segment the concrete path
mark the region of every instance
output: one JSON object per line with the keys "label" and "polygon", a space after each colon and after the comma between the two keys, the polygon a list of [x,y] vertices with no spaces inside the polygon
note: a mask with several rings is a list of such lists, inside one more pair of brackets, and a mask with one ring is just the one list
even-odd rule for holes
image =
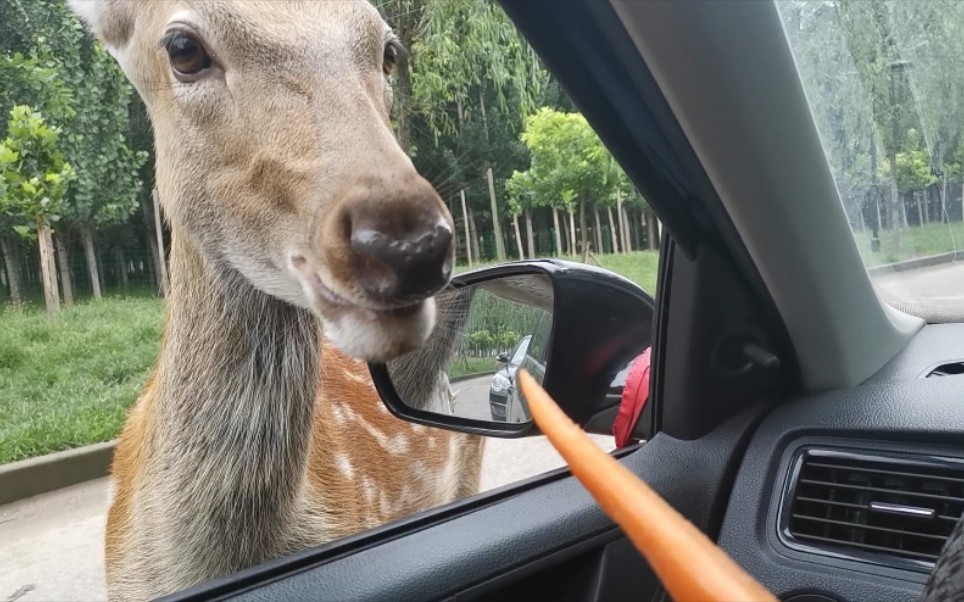
{"label": "concrete path", "polygon": [[[107,478],[86,483],[0,507],[0,602],[22,602],[105,601],[102,552],[107,496]],[[563,461],[543,437],[518,440],[489,439],[484,458],[482,490],[489,490],[563,466]],[[594,437],[599,445],[608,451],[613,448],[612,437]]]}
{"label": "concrete path", "polygon": [[964,307],[964,262],[954,262],[926,268],[882,275],[873,279],[874,284],[895,297],[911,300],[918,296],[923,300],[934,301],[943,304],[950,302],[956,306]]}

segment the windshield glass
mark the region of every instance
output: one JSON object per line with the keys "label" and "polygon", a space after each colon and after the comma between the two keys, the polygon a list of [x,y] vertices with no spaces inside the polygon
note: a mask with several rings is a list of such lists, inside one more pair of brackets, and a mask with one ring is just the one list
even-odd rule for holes
{"label": "windshield glass", "polygon": [[527,336],[521,341],[514,354],[512,358],[510,363],[513,365],[520,365],[522,362],[526,352],[531,336]]}
{"label": "windshield glass", "polygon": [[896,307],[932,320],[947,319],[948,311],[964,314],[964,267],[955,265],[964,241],[964,69],[960,68],[964,51],[964,2],[953,0],[904,1],[880,0],[777,0],[777,4],[823,145],[857,244],[880,297]]}

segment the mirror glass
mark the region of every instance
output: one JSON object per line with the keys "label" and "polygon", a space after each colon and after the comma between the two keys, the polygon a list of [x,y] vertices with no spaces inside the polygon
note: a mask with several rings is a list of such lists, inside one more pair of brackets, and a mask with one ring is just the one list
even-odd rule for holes
{"label": "mirror glass", "polygon": [[527,423],[532,419],[517,389],[516,374],[523,367],[541,383],[544,379],[552,329],[553,293],[551,280],[545,274],[517,274],[444,291],[437,295],[437,324],[428,340],[419,349],[387,363],[388,372],[402,402],[415,409],[475,420],[502,423]]}

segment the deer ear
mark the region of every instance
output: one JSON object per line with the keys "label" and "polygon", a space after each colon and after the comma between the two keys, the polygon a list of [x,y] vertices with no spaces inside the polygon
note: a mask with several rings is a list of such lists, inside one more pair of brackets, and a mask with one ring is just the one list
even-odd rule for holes
{"label": "deer ear", "polygon": [[124,49],[128,44],[133,33],[134,23],[133,3],[125,0],[67,0],[68,6],[90,29],[95,35],[103,41],[109,52],[119,59]]}

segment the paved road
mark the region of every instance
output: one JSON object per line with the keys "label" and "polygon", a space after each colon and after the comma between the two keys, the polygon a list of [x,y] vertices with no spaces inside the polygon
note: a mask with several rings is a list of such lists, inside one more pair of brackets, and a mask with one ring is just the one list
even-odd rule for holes
{"label": "paved road", "polygon": [[451,383],[451,388],[456,397],[455,414],[460,417],[490,421],[492,417],[488,400],[489,390],[493,375],[488,374],[483,376]]}
{"label": "paved road", "polygon": [[[101,601],[105,599],[102,546],[107,496],[107,479],[101,479],[0,507],[0,602],[18,602]],[[484,458],[482,490],[490,490],[564,465],[563,461],[543,437],[516,440],[489,439]],[[611,437],[594,437],[599,445],[608,451],[613,448]]]}
{"label": "paved road", "polygon": [[882,275],[874,278],[875,285],[897,297],[909,300],[916,296],[942,304],[951,303],[959,307],[964,307],[964,262],[956,262],[926,268]]}

